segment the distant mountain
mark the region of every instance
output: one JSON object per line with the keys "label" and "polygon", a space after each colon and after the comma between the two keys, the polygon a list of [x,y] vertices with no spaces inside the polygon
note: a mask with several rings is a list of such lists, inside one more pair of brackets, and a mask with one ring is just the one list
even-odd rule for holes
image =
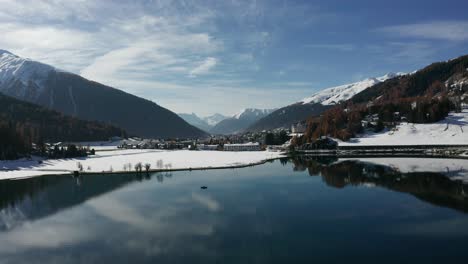
{"label": "distant mountain", "polygon": [[190,114],[183,113],[179,113],[178,115],[187,122],[192,125],[204,131],[209,131],[217,124],[223,120],[224,120],[228,117],[226,117],[220,114],[215,114],[207,117],[203,117],[203,118],[198,116],[194,113]]}
{"label": "distant mountain", "polygon": [[188,123],[191,125],[196,127],[204,131],[208,131],[213,127],[210,125],[204,120],[199,117],[194,113],[190,114],[182,113],[177,114]]}
{"label": "distant mountain", "polygon": [[150,101],[101,84],[96,82],[90,81],[77,75],[59,70],[51,66],[42,63],[19,57],[7,51],[0,50],[0,92],[13,97],[40,105],[82,119],[103,121],[123,128],[131,134],[146,137],[158,137],[162,138],[175,137],[201,137],[207,135],[203,131],[190,125],[174,113]]}
{"label": "distant mountain", "polygon": [[213,134],[233,134],[243,132],[247,128],[262,118],[270,114],[275,109],[255,109],[249,108],[241,111],[230,118],[228,118],[220,122],[209,131]]}
{"label": "distant mountain", "polygon": [[381,77],[375,78],[369,78],[359,82],[328,88],[320,91],[296,103],[279,109],[264,117],[253,124],[246,130],[251,131],[256,131],[269,130],[277,128],[289,128],[292,124],[300,122],[312,116],[319,115],[333,106],[349,99],[368,88],[392,78],[403,75],[403,73],[390,73]]}
{"label": "distant mountain", "polygon": [[204,117],[203,120],[204,121],[207,123],[212,127],[216,125],[220,122],[228,118],[230,117],[228,117],[218,113],[216,113],[210,116]]}

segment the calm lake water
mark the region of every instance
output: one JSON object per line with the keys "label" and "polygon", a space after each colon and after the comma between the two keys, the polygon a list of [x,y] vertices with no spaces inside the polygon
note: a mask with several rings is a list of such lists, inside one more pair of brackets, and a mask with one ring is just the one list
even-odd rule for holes
{"label": "calm lake water", "polygon": [[67,176],[50,176],[21,180],[0,182],[0,263],[254,263],[456,263],[464,263],[468,256],[468,186],[437,173],[412,173],[402,174],[392,168],[349,161],[330,165],[331,160],[317,160],[303,158],[295,161],[282,160],[250,168],[153,174],[148,176],[135,174],[84,176],[78,179]]}

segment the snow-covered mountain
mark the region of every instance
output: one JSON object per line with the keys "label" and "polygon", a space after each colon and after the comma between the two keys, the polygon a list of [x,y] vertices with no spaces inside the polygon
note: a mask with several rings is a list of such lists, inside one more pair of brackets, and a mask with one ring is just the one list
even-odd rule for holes
{"label": "snow-covered mountain", "polygon": [[205,131],[209,131],[216,125],[223,120],[229,118],[222,115],[217,113],[213,115],[205,117],[200,117],[194,113],[189,114],[185,113],[179,113],[178,115],[190,124],[200,129]]}
{"label": "snow-covered mountain", "polygon": [[211,133],[216,134],[233,134],[242,132],[251,125],[262,118],[268,115],[274,111],[274,109],[264,109],[246,108],[237,113],[231,117],[224,120],[220,122],[210,130]]}
{"label": "snow-covered mountain", "polygon": [[389,79],[404,75],[404,73],[389,73],[383,76],[375,78],[369,78],[362,81],[357,82],[329,88],[320,91],[314,94],[310,97],[305,98],[298,103],[307,104],[320,103],[323,105],[334,105],[340,102],[345,101],[349,99],[355,95],[372,86],[378,83],[383,82]]}
{"label": "snow-covered mountain", "polygon": [[131,134],[146,137],[195,137],[206,136],[204,132],[190,125],[174,113],[150,101],[124,92],[120,90],[87,80],[75,74],[62,71],[48,65],[28,59],[22,58],[4,50],[0,50],[0,92],[9,96],[43,106],[82,119],[103,121],[123,128]]}
{"label": "snow-covered mountain", "polygon": [[187,113],[179,113],[178,115],[188,123],[204,131],[208,131],[213,127],[210,125],[201,118],[194,113],[189,114]]}
{"label": "snow-covered mountain", "polygon": [[215,113],[215,114],[202,118],[202,120],[209,124],[209,125],[213,127],[214,126],[220,122],[228,118],[228,117],[218,113]]}
{"label": "snow-covered mountain", "polygon": [[53,67],[42,63],[19,57],[5,50],[0,50],[0,92],[19,98],[31,101],[37,100],[40,95],[44,92],[50,74],[57,70]]}
{"label": "snow-covered mountain", "polygon": [[309,97],[305,98],[298,102],[281,108],[264,117],[253,124],[246,130],[251,131],[255,131],[268,130],[283,127],[288,128],[293,124],[304,120],[311,116],[318,115],[334,105],[352,98],[356,94],[360,93],[368,88],[392,78],[404,75],[404,73],[389,73],[383,76],[374,78],[369,78],[362,81],[324,89],[316,93]]}
{"label": "snow-covered mountain", "polygon": [[235,114],[232,118],[239,119],[256,119],[261,116],[265,116],[269,114],[275,110],[273,109],[260,109],[250,108],[247,108],[243,109],[239,112]]}

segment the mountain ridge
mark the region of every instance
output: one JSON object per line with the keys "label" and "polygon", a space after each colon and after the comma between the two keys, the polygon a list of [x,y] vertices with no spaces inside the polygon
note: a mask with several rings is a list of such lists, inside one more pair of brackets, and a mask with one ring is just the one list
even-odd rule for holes
{"label": "mountain ridge", "polygon": [[37,104],[81,119],[106,122],[124,128],[128,133],[144,137],[168,138],[173,137],[205,137],[207,133],[189,124],[173,112],[150,101],[100,83],[88,80],[78,75],[60,70],[52,66],[28,59],[24,59],[4,50],[0,55],[0,92],[18,99]]}
{"label": "mountain ridge", "polygon": [[309,97],[303,99],[295,103],[288,105],[277,110],[259,120],[250,126],[246,131],[255,131],[270,130],[278,128],[288,128],[293,124],[306,120],[309,116],[319,115],[328,109],[335,105],[350,99],[357,94],[367,89],[372,86],[390,79],[405,75],[403,73],[387,73],[385,76],[368,78],[361,81],[323,89],[313,94]]}
{"label": "mountain ridge", "polygon": [[274,111],[274,109],[262,109],[250,108],[246,108],[228,118],[220,122],[210,130],[211,133],[216,134],[234,134],[243,132],[251,125],[262,118]]}

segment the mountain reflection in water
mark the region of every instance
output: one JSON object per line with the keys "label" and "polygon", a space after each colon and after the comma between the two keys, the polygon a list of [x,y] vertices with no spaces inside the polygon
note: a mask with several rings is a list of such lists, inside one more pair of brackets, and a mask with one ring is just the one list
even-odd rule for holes
{"label": "mountain reflection in water", "polygon": [[[364,161],[303,157],[284,159],[249,168],[148,174],[142,173],[87,175],[76,178],[67,175],[0,181],[0,263],[233,263],[355,263],[393,263],[462,262],[468,255],[465,249],[468,236],[466,184],[449,177],[460,174],[460,165],[448,169],[448,176],[443,172],[417,172],[403,173],[397,168]],[[421,160],[406,160],[410,165]]]}
{"label": "mountain reflection in water", "polygon": [[458,180],[452,180],[443,173],[429,172],[419,172],[401,173],[395,168],[363,162],[353,160],[341,161],[334,157],[322,157],[300,156],[290,160],[294,165],[294,171],[303,171],[307,170],[310,176],[321,176],[324,182],[329,186],[337,188],[343,188],[347,186],[377,186],[404,193],[408,193],[424,201],[429,202],[435,205],[451,208],[468,213],[468,184]]}

